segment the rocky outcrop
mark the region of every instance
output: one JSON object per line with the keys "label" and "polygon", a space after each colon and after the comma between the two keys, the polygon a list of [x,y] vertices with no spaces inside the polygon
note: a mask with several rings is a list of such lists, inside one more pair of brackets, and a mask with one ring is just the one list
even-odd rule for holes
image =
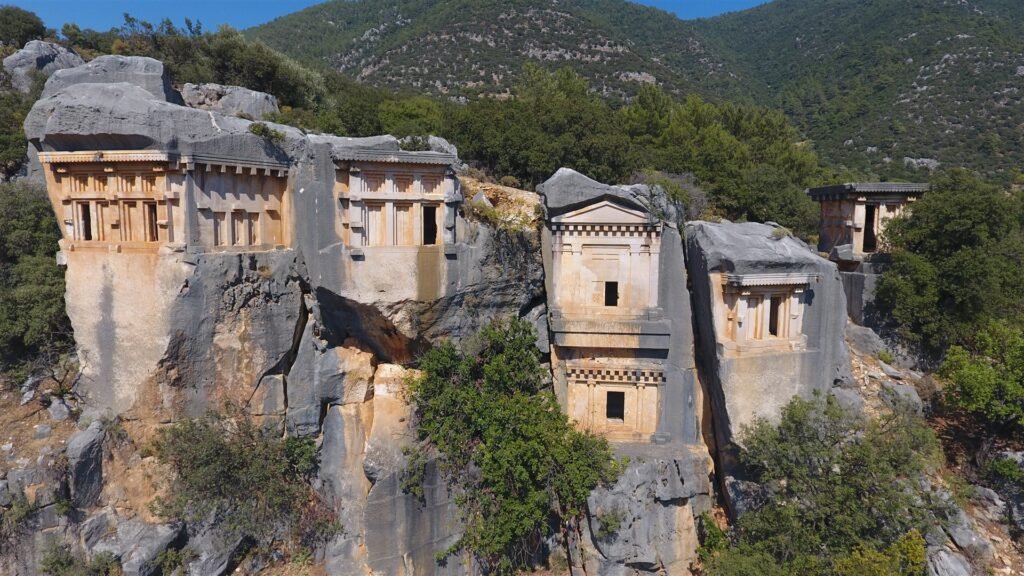
{"label": "rocky outcrop", "polygon": [[103,450],[102,445],[105,435],[100,421],[92,423],[87,429],[72,436],[68,442],[66,452],[71,503],[76,507],[85,508],[94,504],[102,489],[103,481]]}
{"label": "rocky outcrop", "polygon": [[711,509],[714,499],[711,481],[712,463],[706,451],[694,449],[674,456],[669,455],[631,462],[614,486],[596,489],[588,500],[587,537],[582,557],[586,573],[607,576],[630,576],[642,574],[687,574],[699,546],[696,525],[701,514]]}
{"label": "rocky outcrop", "polygon": [[213,83],[195,84],[187,83],[182,88],[181,95],[185,104],[191,107],[205,110],[216,111],[229,116],[236,116],[252,120],[259,120],[268,114],[279,112],[277,99],[272,95],[237,86],[227,86]]}
{"label": "rocky outcrop", "polygon": [[13,87],[23,93],[29,93],[32,89],[36,73],[45,78],[60,70],[77,67],[84,64],[84,60],[76,53],[57,44],[36,40],[31,40],[22,49],[3,59],[3,67],[9,75]]}
{"label": "rocky outcrop", "polygon": [[846,320],[844,294],[836,265],[822,258],[783,229],[764,224],[692,222],[686,225],[687,265],[692,279],[699,347],[698,358],[712,402],[714,426],[723,483],[728,484],[730,476],[738,473],[733,455],[742,427],[760,417],[777,420],[783,406],[795,395],[808,397],[815,392],[825,392],[852,379],[844,335]]}
{"label": "rocky outcrop", "polygon": [[85,84],[108,84],[129,83],[147,91],[152,97],[168,103],[183,104],[181,96],[171,85],[170,77],[162,62],[149,57],[106,55],[98,57],[83,65],[56,71],[48,78],[42,96],[45,100],[72,85]]}

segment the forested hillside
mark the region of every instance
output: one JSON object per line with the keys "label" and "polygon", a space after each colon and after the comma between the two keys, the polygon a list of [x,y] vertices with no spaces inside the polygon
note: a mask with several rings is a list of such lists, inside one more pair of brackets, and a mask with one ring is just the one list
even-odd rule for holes
{"label": "forested hillside", "polygon": [[826,162],[857,171],[865,177],[927,179],[936,166],[972,168],[1005,181],[1013,177],[1006,166],[1024,166],[1024,4],[1007,0],[777,0],[761,7],[708,20],[686,22],[659,10],[617,0],[574,0],[555,3],[538,0],[508,2],[456,0],[404,1],[334,0],[279,19],[249,31],[249,35],[309,64],[326,65],[372,85],[460,98],[506,93],[515,85],[524,60],[552,68],[570,66],[590,82],[593,90],[616,103],[634,96],[645,83],[656,83],[673,94],[696,93],[712,101],[752,102],[783,109],[818,148]]}

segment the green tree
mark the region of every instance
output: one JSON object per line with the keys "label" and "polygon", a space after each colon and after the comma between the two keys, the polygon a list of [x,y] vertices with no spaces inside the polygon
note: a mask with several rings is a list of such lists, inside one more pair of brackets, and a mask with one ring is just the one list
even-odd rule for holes
{"label": "green tree", "polygon": [[0,184],[0,368],[8,369],[30,363],[42,350],[59,351],[70,346],[70,328],[64,307],[64,276],[55,259],[60,233],[50,203],[42,189],[26,184]]}
{"label": "green tree", "polygon": [[42,20],[34,13],[15,6],[5,5],[0,7],[0,42],[20,48],[31,40],[42,39],[46,34],[46,28]]}
{"label": "green tree", "polygon": [[889,223],[885,239],[892,248],[893,264],[881,279],[877,293],[879,306],[888,315],[902,337],[939,353],[952,344],[968,342],[974,333],[995,318],[1017,323],[1024,308],[1024,237],[1021,226],[1024,214],[1020,195],[983,182],[966,171],[955,170],[936,179],[931,190],[911,206],[908,214]]}
{"label": "green tree", "polygon": [[442,113],[440,105],[435,101],[426,97],[415,97],[401,100],[389,100],[382,103],[379,108],[380,124],[385,132],[399,138],[410,136],[424,136],[440,133],[442,125]]}
{"label": "green tree", "polygon": [[291,539],[300,545],[309,546],[322,543],[339,529],[332,512],[308,485],[318,466],[316,447],[311,439],[289,438],[283,439],[270,427],[261,426],[250,418],[244,408],[228,406],[225,412],[211,412],[199,418],[184,420],[161,430],[156,446],[157,459],[173,471],[168,496],[158,499],[156,509],[163,516],[198,524],[214,519],[229,536],[251,539],[260,545],[268,545],[275,541]]}
{"label": "green tree", "polygon": [[[419,360],[423,375],[410,385],[410,400],[415,409],[418,436],[422,443],[420,455],[412,459],[416,466],[423,467],[425,452],[436,454],[441,472],[453,486],[465,533],[444,555],[465,551],[472,553],[487,573],[511,574],[529,564],[532,550],[554,525],[574,526],[585,508],[587,495],[599,484],[614,481],[618,467],[605,440],[576,430],[563,413],[550,389],[546,388],[533,328],[525,321],[516,319],[489,324],[462,351],[450,343],[439,344]],[[410,478],[421,478],[422,470],[410,469]]]}
{"label": "green tree", "polygon": [[762,420],[744,431],[740,459],[752,479],[771,493],[756,508],[739,518],[734,545],[709,561],[709,575],[755,574],[758,565],[763,565],[766,574],[807,575],[839,573],[865,557],[875,564],[908,566],[907,571],[882,573],[900,575],[921,574],[917,560],[923,555],[924,543],[912,533],[925,533],[936,524],[944,504],[933,501],[918,483],[922,475],[939,463],[941,455],[936,437],[921,417],[905,406],[871,421],[844,410],[831,398],[793,399],[783,410],[780,422],[776,427]]}
{"label": "green tree", "polygon": [[939,373],[949,381],[944,390],[944,396],[949,405],[962,409],[976,416],[996,432],[1011,434],[1024,428],[1024,332],[1018,327],[1014,327],[1003,321],[993,321],[973,337],[970,345],[973,352],[961,346],[950,347]]}

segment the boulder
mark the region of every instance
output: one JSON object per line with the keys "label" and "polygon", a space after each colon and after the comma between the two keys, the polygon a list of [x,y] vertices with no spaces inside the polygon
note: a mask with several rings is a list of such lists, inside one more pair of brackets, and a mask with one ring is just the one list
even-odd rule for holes
{"label": "boulder", "polygon": [[864,400],[858,392],[854,389],[837,387],[830,390],[830,394],[834,397],[839,405],[847,412],[859,416],[864,414]]}
{"label": "boulder", "polygon": [[854,350],[863,355],[876,358],[883,352],[887,350],[887,346],[878,334],[870,328],[848,322],[846,325],[846,338],[848,343]]}
{"label": "boulder", "polygon": [[595,181],[569,168],[560,168],[552,177],[537,187],[537,191],[542,195],[550,216],[554,216],[577,209],[602,197],[615,198],[631,206],[648,212],[666,221],[681,224],[685,213],[681,206],[671,200],[658,189],[642,184],[623,186],[612,186]]}
{"label": "boulder", "polygon": [[169,73],[162,62],[149,57],[133,56],[105,55],[97,58],[83,65],[54,72],[47,81],[42,95],[43,99],[51,97],[70,86],[81,84],[112,84],[125,83],[134,85],[146,91],[155,98],[168,103],[184,104],[180,94],[172,87]]}
{"label": "boulder", "polygon": [[699,546],[695,519],[712,506],[712,491],[710,480],[712,464],[707,452],[695,449],[673,459],[655,458],[633,462],[622,473],[614,486],[596,489],[588,499],[588,530],[591,537],[582,556],[588,573],[607,575],[630,574],[686,574]]}
{"label": "boulder", "polygon": [[101,422],[95,421],[86,430],[78,432],[72,436],[68,441],[66,453],[68,463],[69,485],[72,504],[78,508],[84,508],[94,504],[102,491],[103,481],[103,451],[102,446],[105,435]]}
{"label": "boulder", "polygon": [[215,529],[206,524],[199,532],[188,539],[188,547],[198,555],[187,567],[186,574],[193,576],[219,576],[226,574],[231,565],[231,561],[243,548],[245,541],[240,537],[234,537],[228,540]]}
{"label": "boulder", "polygon": [[879,396],[886,404],[892,408],[908,407],[919,414],[923,412],[924,404],[917,391],[913,386],[906,384],[902,384],[890,381],[886,381],[881,384],[879,392]]}
{"label": "boulder", "polygon": [[119,559],[124,576],[158,576],[162,572],[157,560],[161,552],[180,546],[184,532],[182,526],[171,524],[149,524],[136,519],[118,520],[116,530],[113,534],[109,534],[92,548],[91,553],[109,552]]}
{"label": "boulder", "polygon": [[7,480],[0,480],[0,507],[10,506],[12,502],[12,498],[11,494]]}
{"label": "boulder", "polygon": [[84,61],[77,53],[57,44],[36,40],[31,40],[22,49],[3,59],[3,67],[10,76],[11,82],[14,88],[23,93],[29,93],[33,86],[35,72],[47,77],[58,71],[84,65]]}
{"label": "boulder", "polygon": [[216,111],[229,116],[236,116],[254,120],[259,120],[268,114],[279,112],[277,99],[272,95],[236,86],[228,86],[210,83],[198,84],[185,83],[181,95],[186,105],[199,109]]}
{"label": "boulder", "polygon": [[928,576],[971,576],[974,572],[969,561],[961,555],[952,551],[945,547],[930,547],[927,556]]}
{"label": "boulder", "polygon": [[995,549],[992,543],[978,533],[973,523],[961,508],[956,507],[953,513],[949,515],[945,530],[951,539],[959,549],[965,552],[971,557],[976,557],[988,559],[994,557]]}

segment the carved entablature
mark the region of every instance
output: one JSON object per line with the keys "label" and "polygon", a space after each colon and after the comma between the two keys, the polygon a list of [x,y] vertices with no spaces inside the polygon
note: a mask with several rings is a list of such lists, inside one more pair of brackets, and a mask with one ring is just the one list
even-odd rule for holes
{"label": "carved entablature", "polygon": [[353,254],[365,254],[362,248],[438,246],[455,243],[455,217],[459,201],[458,182],[451,167],[456,159],[453,155],[431,152],[408,152],[360,150],[337,156],[335,189],[340,215],[340,233],[345,244],[356,249]]}
{"label": "carved entablature", "polygon": [[721,336],[719,340],[727,353],[745,353],[797,351],[806,349],[807,341],[803,331],[803,318],[808,292],[821,278],[816,274],[791,273],[736,274],[712,274],[713,284],[716,288],[716,329]]}
{"label": "carved entablature", "polygon": [[604,200],[553,218],[550,224],[552,240],[555,312],[569,319],[579,318],[629,321],[648,317],[651,310],[658,308],[659,259],[662,223],[650,221],[646,213],[608,200]]}
{"label": "carved entablature", "polygon": [[160,151],[89,151],[85,152],[43,152],[38,155],[44,168],[48,191],[60,221],[65,246],[71,249],[111,249],[117,251],[154,251],[161,244],[183,241],[186,217],[183,212],[184,172],[176,157]]}
{"label": "carved entablature", "polygon": [[658,402],[659,390],[666,382],[664,371],[656,368],[635,368],[623,367],[601,368],[574,366],[570,364],[565,371],[569,387],[569,412],[580,428],[603,434],[608,440],[629,442],[646,441],[656,432],[659,408]]}
{"label": "carved entablature", "polygon": [[183,156],[161,151],[78,151],[78,152],[40,152],[49,194],[61,220],[65,246],[70,250],[111,250],[117,252],[153,252],[163,245],[179,246],[192,245],[214,250],[261,250],[277,248],[288,244],[284,214],[288,167],[286,163],[258,163],[200,156]]}

